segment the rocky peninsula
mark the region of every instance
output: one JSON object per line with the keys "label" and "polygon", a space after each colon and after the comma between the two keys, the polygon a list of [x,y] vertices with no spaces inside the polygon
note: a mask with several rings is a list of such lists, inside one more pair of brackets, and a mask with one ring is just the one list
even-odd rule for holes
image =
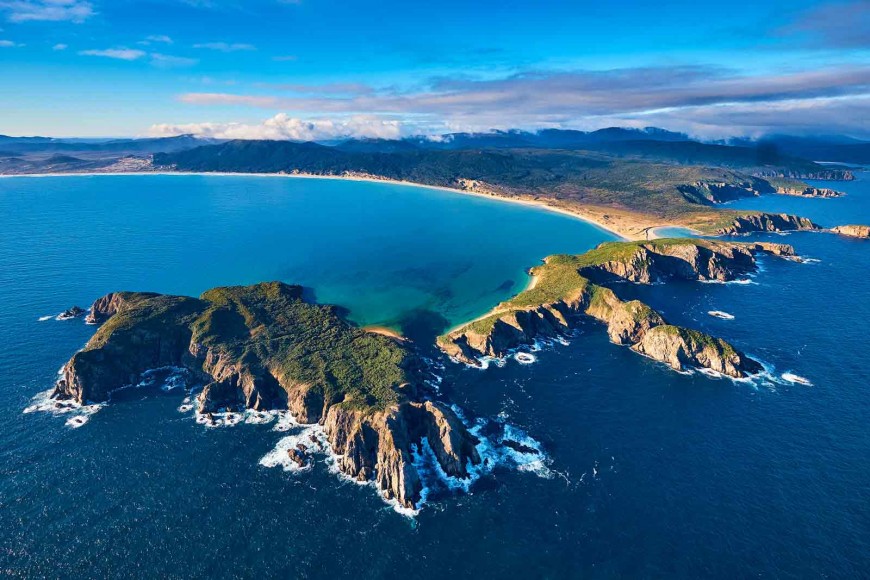
{"label": "rocky peninsula", "polygon": [[795,259],[793,247],[784,244],[723,242],[697,239],[664,239],[651,242],[615,242],[605,243],[582,255],[554,255],[545,259],[543,265],[531,269],[533,282],[528,289],[496,307],[493,311],[438,338],[438,345],[447,354],[470,365],[480,365],[481,356],[503,357],[513,349],[532,344],[538,340],[558,337],[571,331],[586,317],[605,324],[610,340],[679,370],[695,368],[709,369],[734,378],[741,378],[760,372],[763,366],[725,341],[694,330],[668,324],[659,313],[638,300],[622,301],[608,285],[614,282],[632,282],[644,284],[675,279],[727,282],[757,270],[755,255],[762,253]]}
{"label": "rocky peninsula", "polygon": [[115,292],[95,301],[87,321],[101,326],[82,351],[75,354],[64,367],[52,396],[82,403],[107,401],[114,390],[137,383],[146,370],[172,366],[187,369],[202,387],[197,398],[198,412],[205,414],[230,409],[289,410],[299,423],[321,423],[341,471],[356,480],[374,482],[384,496],[411,510],[419,504],[423,487],[413,460],[414,449],[426,439],[442,470],[449,476],[468,478],[470,467],[481,462],[476,446],[478,441],[449,406],[427,399],[422,391],[422,361],[410,343],[352,326],[338,315],[334,307],[305,302],[301,287],[274,282],[249,286],[215,288],[196,298],[137,292]]}

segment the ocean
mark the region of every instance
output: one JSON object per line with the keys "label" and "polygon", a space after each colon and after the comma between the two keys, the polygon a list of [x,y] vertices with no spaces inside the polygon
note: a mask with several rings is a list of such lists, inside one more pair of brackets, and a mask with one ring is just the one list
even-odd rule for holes
{"label": "ocean", "polygon": [[[543,348],[528,366],[514,361],[482,371],[448,363],[443,369],[442,396],[473,417],[505,422],[537,441],[547,453],[545,469],[500,469],[480,478],[467,492],[434,494],[415,518],[399,514],[367,487],[340,479],[322,462],[306,473],[289,473],[259,464],[281,437],[272,424],[207,429],[177,410],[184,394],[155,388],[126,391],[79,428],[68,427],[63,416],[23,411],[55,381],[57,370],[94,332],[79,320],[40,320],[118,289],[197,294],[209,287],[277,279],[304,284],[318,301],[340,304],[355,323],[391,325],[424,344],[444,329],[484,312],[526,285],[525,270],[552,252],[582,252],[614,236],[584,222],[544,210],[425,188],[375,183],[234,176],[97,176],[0,179],[0,422],[0,572],[29,577],[375,577],[379,578],[504,577],[862,577],[870,567],[870,401],[863,347],[870,314],[870,242],[817,233],[750,236],[794,245],[806,264],[765,257],[760,273],[741,284],[620,285],[618,294],[647,300],[671,321],[722,336],[769,366],[770,378],[749,383],[679,373],[609,343],[602,327],[590,322],[566,344]],[[734,202],[729,207],[796,212],[827,225],[870,222],[870,178],[861,172],[856,182],[835,184],[850,195],[832,200],[771,196]],[[712,317],[710,311],[727,312],[734,319]],[[812,387],[782,377],[804,377]]]}

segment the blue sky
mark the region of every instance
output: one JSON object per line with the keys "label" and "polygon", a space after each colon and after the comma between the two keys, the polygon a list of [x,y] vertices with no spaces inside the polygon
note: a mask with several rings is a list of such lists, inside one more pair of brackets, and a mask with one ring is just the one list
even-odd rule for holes
{"label": "blue sky", "polygon": [[89,136],[137,136],[191,133],[216,137],[309,139],[350,135],[387,137],[451,131],[549,127],[662,126],[706,137],[770,133],[843,133],[870,138],[870,1],[660,1],[442,2],[299,0],[0,0],[0,133],[16,135]]}

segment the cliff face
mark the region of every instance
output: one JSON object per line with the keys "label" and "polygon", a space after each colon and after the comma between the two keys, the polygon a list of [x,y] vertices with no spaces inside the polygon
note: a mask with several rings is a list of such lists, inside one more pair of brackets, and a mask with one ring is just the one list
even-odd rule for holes
{"label": "cliff face", "polygon": [[805,230],[817,230],[822,229],[809,219],[787,214],[757,213],[759,214],[749,214],[735,217],[732,223],[717,229],[715,233],[724,235],[733,234],[740,234],[754,232],[771,232]]}
{"label": "cliff face", "polygon": [[846,236],[866,239],[870,238],[870,226],[862,225],[844,225],[832,228],[831,232]]}
{"label": "cliff face", "polygon": [[776,193],[783,195],[790,195],[804,197],[812,197],[829,198],[840,197],[843,195],[841,192],[827,188],[818,188],[810,186],[804,187],[785,187],[781,186],[776,188]]}
{"label": "cliff face", "polygon": [[703,240],[665,240],[649,243],[610,243],[576,257],[557,256],[548,258],[544,265],[532,270],[538,278],[533,288],[500,305],[488,316],[459,328],[439,338],[438,344],[445,353],[468,364],[477,365],[479,355],[503,357],[512,349],[566,333],[577,326],[585,316],[603,323],[612,342],[630,346],[637,352],[663,362],[678,370],[694,367],[706,368],[736,378],[760,372],[761,366],[726,342],[700,332],[669,325],[659,313],[640,301],[621,301],[611,289],[600,284],[619,280],[646,283],[676,278],[690,280],[732,280],[756,269],[754,254],[765,253],[789,257],[795,254],[790,246],[779,244],[745,244],[714,242]]}
{"label": "cliff face", "polygon": [[407,343],[351,327],[331,307],[305,303],[300,288],[275,282],[246,287],[220,288],[204,293],[199,299],[143,293],[114,293],[97,300],[92,309],[95,320],[105,322],[82,351],[74,355],[65,366],[53,396],[80,402],[108,400],[112,391],[138,382],[144,371],[165,366],[184,367],[204,385],[196,400],[201,414],[225,409],[288,409],[300,423],[321,423],[338,458],[338,468],[353,478],[375,482],[385,496],[408,508],[415,508],[420,500],[421,482],[412,458],[425,440],[446,474],[466,479],[469,466],[479,463],[478,441],[449,407],[418,398],[420,359]]}
{"label": "cliff face", "polygon": [[598,283],[620,280],[646,284],[674,279],[710,281],[729,281],[754,271],[756,267],[754,255],[760,252],[791,257],[794,253],[791,246],[770,243],[738,244],[707,241],[703,244],[653,243],[639,244],[633,253],[582,268],[580,273]]}
{"label": "cliff face", "polygon": [[785,178],[803,180],[801,179],[822,180],[842,180],[849,181],[854,180],[854,175],[850,170],[834,169],[822,169],[814,171],[776,170],[765,170],[756,172],[755,175],[763,177]]}
{"label": "cliff face", "polygon": [[452,410],[442,404],[427,402],[407,402],[369,416],[341,405],[332,406],[327,413],[324,426],[327,437],[335,453],[339,455],[338,466],[343,472],[360,481],[375,480],[385,498],[395,500],[402,506],[412,508],[419,504],[422,484],[413,461],[412,448],[423,444],[424,439],[433,451],[439,464],[446,474],[460,478],[469,478],[468,465],[478,465],[481,460],[475,446],[479,441],[470,434]]}
{"label": "cliff face", "polygon": [[631,348],[637,352],[666,363],[677,371],[689,366],[706,368],[731,377],[739,377],[760,372],[763,368],[760,364],[736,350],[727,342],[692,330],[670,325],[659,325],[648,332]]}

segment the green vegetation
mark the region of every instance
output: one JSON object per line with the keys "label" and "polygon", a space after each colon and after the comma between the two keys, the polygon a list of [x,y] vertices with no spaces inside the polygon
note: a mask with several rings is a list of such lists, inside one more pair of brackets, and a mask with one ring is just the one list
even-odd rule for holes
{"label": "green vegetation", "polygon": [[306,303],[302,298],[301,287],[272,282],[250,286],[217,288],[206,292],[199,299],[143,293],[122,293],[126,303],[123,309],[104,324],[89,344],[87,350],[101,348],[110,342],[115,353],[137,348],[138,336],[148,333],[163,337],[185,337],[184,345],[193,343],[212,350],[229,366],[250,371],[251,376],[260,376],[267,372],[279,381],[310,384],[327,401],[373,410],[382,409],[402,399],[400,387],[409,382],[413,356],[407,347],[394,339],[359,329],[340,318],[333,307]]}
{"label": "green vegetation", "polygon": [[[498,320],[513,313],[558,303],[583,302],[589,310],[605,316],[612,312],[613,305],[621,302],[610,289],[593,283],[584,275],[584,271],[608,263],[620,262],[627,264],[633,260],[641,247],[648,247],[655,253],[663,253],[668,247],[681,246],[696,246],[714,250],[723,243],[717,241],[692,238],[662,238],[650,241],[605,242],[581,255],[558,254],[547,257],[544,264],[532,268],[531,273],[536,279],[534,286],[501,303],[485,316],[457,328],[438,339],[438,344],[443,346],[449,343],[452,338],[464,333],[483,335],[490,333]],[[633,300],[626,312],[637,322],[659,317],[649,306]],[[635,265],[643,268],[643,262]]]}
{"label": "green vegetation", "polygon": [[732,356],[738,354],[734,347],[722,339],[716,338],[704,333],[687,328],[670,325],[661,325],[656,328],[655,332],[662,333],[674,336],[678,336],[694,350],[700,350],[704,348],[710,348],[724,356]]}
{"label": "green vegetation", "polygon": [[[712,155],[684,155],[685,144],[670,144],[650,155],[636,155],[632,152],[600,150],[514,149],[478,149],[444,150],[420,149],[374,152],[348,150],[309,143],[235,141],[222,144],[155,156],[155,164],[186,171],[269,172],[298,172],[339,176],[347,171],[430,185],[456,187],[458,178],[476,180],[498,195],[530,198],[565,207],[588,206],[633,212],[671,223],[700,222],[715,218],[714,203],[775,191],[770,179],[797,185],[806,185],[784,176],[827,171],[824,167],[802,160],[784,158],[771,165],[758,165],[754,155],[725,159],[721,156],[735,148],[717,147]],[[708,168],[701,163],[721,166]],[[761,173],[777,177],[759,177]]]}

